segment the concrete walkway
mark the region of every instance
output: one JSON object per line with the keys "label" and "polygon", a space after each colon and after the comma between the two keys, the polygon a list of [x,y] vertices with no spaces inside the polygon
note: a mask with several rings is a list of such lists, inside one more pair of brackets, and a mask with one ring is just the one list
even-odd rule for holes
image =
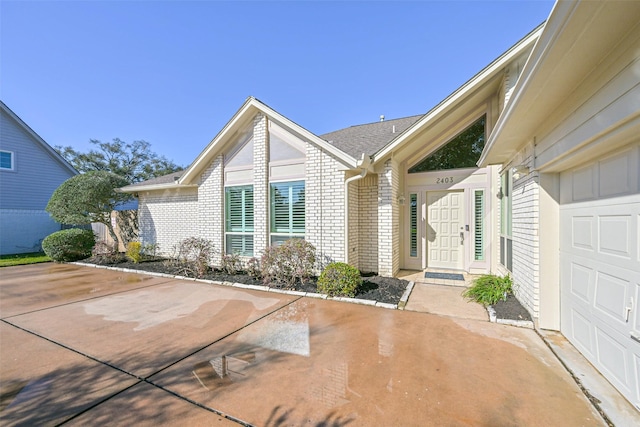
{"label": "concrete walkway", "polygon": [[68,265],[45,264],[0,269],[0,425],[213,425],[407,425],[485,425],[570,426],[603,425],[603,421],[561,364],[533,330],[515,328],[476,319],[388,309],[303,297]]}

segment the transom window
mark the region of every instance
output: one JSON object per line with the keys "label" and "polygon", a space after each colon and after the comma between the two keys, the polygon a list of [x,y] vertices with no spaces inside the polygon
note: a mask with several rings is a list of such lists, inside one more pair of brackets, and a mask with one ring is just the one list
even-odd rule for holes
{"label": "transom window", "polygon": [[14,159],[13,152],[7,151],[0,151],[0,169],[5,170],[13,170],[14,168]]}
{"label": "transom window", "polygon": [[270,202],[271,213],[270,217],[271,227],[271,244],[276,245],[292,238],[304,238],[305,228],[305,181],[296,181],[294,182],[271,183]]}
{"label": "transom window", "polygon": [[225,187],[225,237],[226,253],[231,254],[237,254],[241,256],[253,256],[254,208],[253,189],[253,185]]}
{"label": "transom window", "polygon": [[440,170],[475,167],[485,145],[485,130],[486,116],[482,116],[480,119],[456,136],[443,146],[407,170],[410,173],[416,173]]}

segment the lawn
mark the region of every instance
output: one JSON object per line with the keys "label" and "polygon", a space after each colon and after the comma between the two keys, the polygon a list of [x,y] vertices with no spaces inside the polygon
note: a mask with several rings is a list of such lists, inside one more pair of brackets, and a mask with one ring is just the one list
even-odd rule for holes
{"label": "lawn", "polygon": [[0,267],[14,266],[21,265],[40,263],[45,262],[49,262],[52,260],[42,252],[37,252],[33,253],[16,254],[6,255],[0,255]]}

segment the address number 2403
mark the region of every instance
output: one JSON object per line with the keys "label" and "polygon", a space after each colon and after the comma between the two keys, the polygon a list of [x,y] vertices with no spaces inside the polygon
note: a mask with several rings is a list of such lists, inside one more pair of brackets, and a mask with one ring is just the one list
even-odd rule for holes
{"label": "address number 2403", "polygon": [[450,184],[454,182],[454,178],[452,177],[439,177],[441,178],[436,178],[436,184]]}

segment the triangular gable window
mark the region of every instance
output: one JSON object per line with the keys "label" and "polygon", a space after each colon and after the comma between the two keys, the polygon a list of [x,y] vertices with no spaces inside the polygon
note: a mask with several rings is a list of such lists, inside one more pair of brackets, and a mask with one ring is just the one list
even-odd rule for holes
{"label": "triangular gable window", "polygon": [[485,144],[485,131],[486,115],[482,117],[439,149],[422,160],[408,170],[409,173],[416,173],[439,170],[477,167],[476,164],[479,159]]}

